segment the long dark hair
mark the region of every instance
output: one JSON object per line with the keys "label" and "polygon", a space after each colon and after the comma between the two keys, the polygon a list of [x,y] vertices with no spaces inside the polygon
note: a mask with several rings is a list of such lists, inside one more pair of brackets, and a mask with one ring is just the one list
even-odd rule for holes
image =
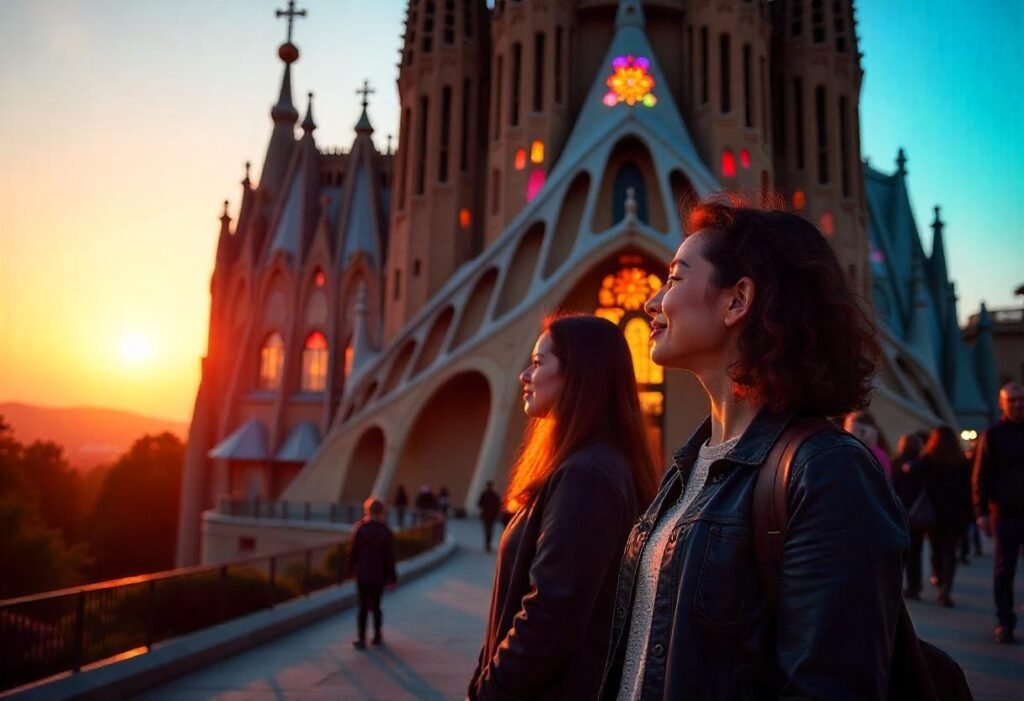
{"label": "long dark hair", "polygon": [[529,505],[552,474],[572,452],[589,443],[601,441],[617,449],[631,466],[639,502],[646,505],[656,494],[658,483],[648,448],[630,350],[620,329],[610,321],[595,316],[573,315],[548,317],[542,326],[550,334],[554,355],[558,360],[564,386],[548,418],[530,420],[511,475],[506,495],[506,504],[510,511]]}
{"label": "long dark hair", "polygon": [[942,465],[951,465],[960,464],[966,461],[954,431],[948,426],[940,426],[932,430],[921,453],[921,458],[925,458]]}
{"label": "long dark hair", "polygon": [[710,283],[719,288],[729,287],[745,276],[753,280],[756,292],[749,318],[738,338],[738,359],[728,371],[737,391],[777,409],[806,410],[833,417],[866,406],[876,359],[880,353],[874,325],[850,288],[830,244],[814,225],[801,217],[782,211],[766,211],[740,206],[737,198],[722,195],[695,204],[685,219],[686,233],[705,232],[700,254],[715,267]]}

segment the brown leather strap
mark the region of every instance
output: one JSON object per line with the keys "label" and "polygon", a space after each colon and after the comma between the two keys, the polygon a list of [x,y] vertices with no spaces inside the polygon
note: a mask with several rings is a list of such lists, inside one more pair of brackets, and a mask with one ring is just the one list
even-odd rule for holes
{"label": "brown leather strap", "polygon": [[776,442],[764,463],[760,466],[755,484],[753,498],[753,527],[758,570],[770,605],[776,608],[779,592],[784,538],[788,522],[788,483],[793,460],[797,452],[806,439],[822,431],[835,429],[835,425],[825,419],[814,418],[796,421],[785,429]]}

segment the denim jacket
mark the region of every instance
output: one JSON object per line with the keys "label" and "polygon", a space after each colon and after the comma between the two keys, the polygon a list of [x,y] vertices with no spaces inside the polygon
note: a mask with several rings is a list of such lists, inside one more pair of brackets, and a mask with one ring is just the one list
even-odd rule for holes
{"label": "denim jacket", "polygon": [[[642,699],[882,699],[886,696],[890,658],[901,601],[903,553],[909,541],[905,514],[879,464],[859,440],[840,430],[820,432],[805,441],[795,456],[789,482],[789,521],[784,540],[778,611],[770,608],[757,571],[752,528],[752,495],[758,468],[794,415],[761,410],[731,452],[711,465],[706,485],[672,530],[661,563],[641,688]],[[675,456],[656,498],[628,537],[618,580],[612,630],[612,644],[600,698],[615,699],[619,689],[639,561],[646,541],[659,517],[681,494],[700,447],[711,434],[708,419]]]}

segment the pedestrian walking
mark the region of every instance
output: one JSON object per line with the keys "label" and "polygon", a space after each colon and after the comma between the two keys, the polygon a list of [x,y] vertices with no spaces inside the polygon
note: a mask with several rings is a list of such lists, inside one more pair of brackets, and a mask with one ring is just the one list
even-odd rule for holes
{"label": "pedestrian walking", "polygon": [[415,501],[415,505],[421,522],[430,512],[438,511],[438,501],[429,484],[423,483]]}
{"label": "pedestrian walking", "polygon": [[441,485],[437,497],[437,508],[446,518],[448,517],[451,501],[449,492],[446,486]]}
{"label": "pedestrian walking", "polygon": [[854,435],[864,443],[871,451],[882,467],[886,475],[892,480],[893,475],[892,466],[884,436],[873,415],[865,411],[851,412],[845,417],[843,427],[846,431]]}
{"label": "pedestrian walking", "polygon": [[[864,407],[879,350],[871,320],[858,305],[828,241],[806,219],[786,213],[757,211],[714,200],[696,205],[685,223],[688,234],[669,265],[668,281],[644,306],[651,319],[654,363],[694,373],[709,397],[711,413],[676,455],[650,508],[633,528],[623,557],[613,624],[613,645],[601,698],[634,701],[638,699],[886,698],[900,612],[902,554],[909,540],[903,512],[879,463],[861,442],[823,419]],[[774,539],[763,521],[754,526],[755,487],[767,484],[772,501],[785,498],[789,525]],[[807,417],[818,427],[789,458],[771,460],[781,435],[792,447],[790,427],[808,428]],[[760,471],[790,465],[781,496],[770,480],[758,480]],[[767,554],[779,543],[773,583],[758,568],[758,551]]]}
{"label": "pedestrian walking", "polygon": [[493,481],[488,481],[478,500],[477,505],[480,511],[480,515],[484,533],[484,543],[485,551],[490,552],[492,541],[495,522],[501,510],[501,498],[494,489]]}
{"label": "pedestrian walking", "polygon": [[[919,464],[919,457],[923,444],[920,438],[915,433],[903,434],[897,442],[897,452],[892,461],[894,490],[908,514],[915,512],[915,503],[918,509],[922,508],[918,500],[923,492],[924,485]],[[922,552],[926,529],[911,519],[909,524],[910,528],[910,542],[905,561],[905,572],[906,584],[903,596],[908,599],[919,599],[922,586]]]}
{"label": "pedestrian walking", "polygon": [[949,608],[954,606],[951,596],[952,586],[957,564],[956,546],[966,523],[971,520],[970,467],[960,448],[956,435],[950,427],[943,426],[933,429],[922,451],[918,465],[925,491],[934,511],[934,524],[929,533],[929,540],[932,548],[937,554],[938,600],[941,606]]}
{"label": "pedestrian walking", "polygon": [[393,589],[397,580],[395,564],[396,558],[394,537],[386,522],[384,503],[371,497],[364,502],[364,517],[354,528],[351,538],[349,565],[349,574],[355,576],[358,596],[357,637],[352,643],[355,648],[361,650],[366,647],[366,629],[368,614],[373,614],[374,636],[371,642],[375,645],[383,645],[381,599],[385,587]]}
{"label": "pedestrian walking", "polygon": [[999,392],[1000,421],[983,432],[978,442],[973,472],[973,502],[979,530],[994,538],[993,586],[997,621],[994,638],[1000,643],[1013,643],[1017,618],[1014,608],[1013,583],[1020,549],[1024,544],[1024,385],[1013,382],[1004,385]]}
{"label": "pedestrian walking", "polygon": [[517,461],[512,469],[505,501],[515,513],[501,538],[486,636],[466,695],[474,701],[517,699],[594,699],[598,693],[609,637],[618,563],[632,522],[656,490],[657,478],[651,465],[630,351],[617,325],[594,316],[572,316],[549,321],[533,349],[528,368],[521,373],[524,411],[530,419]]}
{"label": "pedestrian walking", "polygon": [[409,503],[409,499],[405,486],[400,484],[397,488],[393,502],[397,512],[397,522],[399,528],[403,528],[407,509]]}

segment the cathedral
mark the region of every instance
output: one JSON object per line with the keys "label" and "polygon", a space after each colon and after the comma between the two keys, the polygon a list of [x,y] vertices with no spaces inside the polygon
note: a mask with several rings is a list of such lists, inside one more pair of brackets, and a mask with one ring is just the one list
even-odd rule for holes
{"label": "cathedral", "polygon": [[981,328],[971,347],[964,344],[957,322],[955,289],[946,272],[940,212],[936,207],[931,252],[925,253],[909,201],[906,156],[899,152],[894,173],[878,171],[861,161],[859,107],[862,74],[852,0],[409,0],[396,82],[401,107],[397,149],[381,153],[373,143],[364,84],[362,114],[347,152],[318,147],[311,94],[302,119],[292,99],[291,74],[300,52],[291,39],[293,19],[306,13],[288,4],[288,39],[278,50],[284,71],[258,184],[246,173],[234,219],[225,201],[212,280],[208,342],[191,424],[183,480],[178,549],[179,566],[228,559],[263,548],[261,525],[217,510],[221,498],[318,503],[358,503],[370,493],[387,498],[398,485],[447,487],[456,506],[472,507],[486,480],[503,486],[524,426],[517,375],[527,361],[543,315],[558,310],[596,313],[620,325],[632,350],[651,447],[659,457],[671,455],[707,411],[705,396],[688,373],[665,373],[648,359],[648,322],[641,305],[664,281],[666,266],[681,239],[681,208],[690,200],[728,189],[753,202],[785,206],[815,223],[832,244],[852,286],[875,308],[885,348],[871,408],[891,443],[903,432],[933,427],[982,428],[995,413],[991,337]]}

